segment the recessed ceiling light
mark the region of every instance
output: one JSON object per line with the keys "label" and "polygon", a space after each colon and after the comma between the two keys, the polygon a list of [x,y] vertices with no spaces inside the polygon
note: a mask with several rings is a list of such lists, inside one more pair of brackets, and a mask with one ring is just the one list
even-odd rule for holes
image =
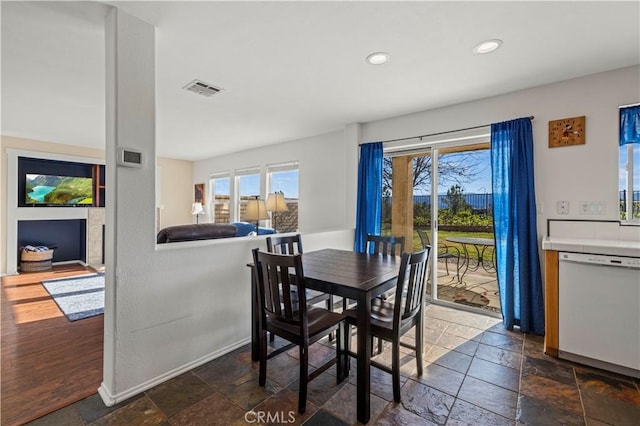
{"label": "recessed ceiling light", "polygon": [[473,48],[473,52],[481,54],[489,53],[499,48],[502,44],[502,40],[496,39],[490,39],[492,40],[487,40],[480,43]]}
{"label": "recessed ceiling light", "polygon": [[388,61],[390,57],[389,54],[382,52],[376,52],[367,56],[366,61],[371,64],[374,65],[379,65],[384,63]]}

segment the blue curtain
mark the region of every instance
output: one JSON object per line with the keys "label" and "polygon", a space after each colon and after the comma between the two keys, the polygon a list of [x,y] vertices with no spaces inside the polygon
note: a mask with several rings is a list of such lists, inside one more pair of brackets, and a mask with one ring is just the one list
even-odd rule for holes
{"label": "blue curtain", "polygon": [[368,233],[373,234],[379,234],[382,208],[382,176],[383,154],[383,147],[381,142],[376,142],[361,145],[358,173],[357,206],[356,224],[354,250],[357,252],[364,252],[366,248],[366,237]]}
{"label": "blue curtain", "polygon": [[542,283],[538,251],[534,181],[532,125],[529,117],[491,125],[491,156],[494,211],[494,229],[496,244],[496,262],[501,306],[504,326],[510,330],[517,324],[522,332],[544,335],[544,311]]}
{"label": "blue curtain", "polygon": [[620,146],[631,143],[640,143],[640,105],[633,106],[624,108],[620,108],[620,121],[619,144]]}

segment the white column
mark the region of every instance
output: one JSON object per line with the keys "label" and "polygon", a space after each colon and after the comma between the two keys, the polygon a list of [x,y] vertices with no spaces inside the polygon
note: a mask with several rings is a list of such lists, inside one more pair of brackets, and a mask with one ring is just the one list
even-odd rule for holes
{"label": "white column", "polygon": [[[140,283],[148,277],[154,266],[155,237],[155,30],[153,26],[124,13],[116,8],[112,8],[107,15],[105,33],[106,41],[106,272],[104,362],[103,382],[98,392],[108,406],[117,402],[114,397],[130,387],[128,371],[143,368],[136,356],[136,344],[132,330],[135,326],[135,313],[147,303],[140,289]],[[119,146],[142,152],[144,164],[142,168],[118,167],[116,160]]]}

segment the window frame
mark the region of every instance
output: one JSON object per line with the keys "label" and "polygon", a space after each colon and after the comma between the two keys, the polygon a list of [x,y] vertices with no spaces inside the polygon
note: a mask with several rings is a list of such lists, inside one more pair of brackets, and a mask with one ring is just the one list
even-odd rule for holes
{"label": "window frame", "polygon": [[263,190],[263,180],[262,171],[260,166],[255,166],[234,170],[234,186],[233,195],[234,199],[232,205],[234,206],[233,217],[234,222],[242,222],[241,215],[242,205],[247,204],[248,200],[242,200],[240,193],[241,189],[241,179],[244,177],[258,175],[258,193],[256,195],[263,199],[264,199],[262,192]]}
{"label": "window frame", "polygon": [[229,213],[228,223],[233,222],[232,211],[232,205],[233,183],[232,175],[231,171],[224,171],[210,174],[209,179],[209,200],[211,200],[209,208],[210,208],[211,222],[216,224],[216,205],[224,203],[216,201],[215,180],[228,179],[229,181],[229,198],[228,205]]}
{"label": "window frame", "polygon": [[[623,190],[618,184],[618,217],[622,224],[640,225],[640,217],[635,217],[633,213],[634,205],[634,196],[636,192],[640,191],[640,187],[636,189],[634,185],[633,177],[636,169],[640,168],[640,164],[636,164],[634,160],[634,150],[640,149],[640,143],[629,143],[619,147],[619,154],[618,152],[619,160],[623,150],[626,150],[626,158],[625,177],[626,181]],[[623,200],[625,203],[625,210],[620,209],[620,204]],[[623,199],[620,192],[625,191]],[[622,217],[623,213],[625,216],[624,220]]]}
{"label": "window frame", "polygon": [[[268,194],[274,192],[272,175],[275,173],[284,172],[296,171],[298,179],[297,183],[298,189],[298,197],[294,199],[292,198],[287,198],[287,204],[295,204],[299,207],[300,175],[299,160],[285,162],[267,165],[265,174],[266,192]],[[299,229],[299,209],[296,210],[296,219],[297,229]],[[272,219],[269,220],[269,226],[273,227],[273,213],[271,213]],[[284,194],[286,198],[288,194]]]}

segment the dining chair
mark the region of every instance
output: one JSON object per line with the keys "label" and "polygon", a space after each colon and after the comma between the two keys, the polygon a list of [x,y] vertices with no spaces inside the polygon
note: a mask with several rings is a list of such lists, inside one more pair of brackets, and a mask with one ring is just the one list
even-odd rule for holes
{"label": "dining chair", "polygon": [[366,252],[374,254],[391,255],[399,256],[404,253],[405,239],[403,236],[388,236],[368,234],[366,240]]}
{"label": "dining chair", "polygon": [[[446,260],[445,261],[446,274],[449,275],[449,270],[448,263],[449,259],[456,259],[456,276],[458,281],[460,281],[460,253],[459,249],[455,247],[442,242],[438,242],[437,252],[437,256],[438,260],[442,259]],[[427,231],[423,229],[418,229],[417,231],[423,247],[432,246],[430,240],[429,235]]]}
{"label": "dining chair", "polygon": [[[405,240],[404,236],[388,236],[368,234],[366,241],[366,251],[367,253],[387,255],[398,256],[404,253]],[[393,295],[393,290],[390,291],[379,296],[380,299],[385,300]],[[378,340],[377,350],[379,354],[382,352],[382,341]],[[343,304],[343,309],[346,309],[345,304]],[[372,342],[372,352],[374,346]]]}
{"label": "dining chair", "polygon": [[[420,377],[423,372],[422,358],[423,336],[423,327],[422,320],[424,301],[426,271],[430,248],[426,248],[421,251],[414,253],[406,253],[402,255],[395,293],[393,302],[376,299],[372,300],[371,313],[371,336],[391,342],[392,350],[392,363],[391,367],[372,360],[370,364],[392,375],[394,402],[400,402],[400,345],[416,351],[417,373]],[[350,353],[350,324],[357,324],[357,310],[350,309],[344,312],[347,318],[347,326],[344,334],[347,353]],[[400,340],[411,328],[415,328],[415,347]],[[345,374],[348,374],[348,359],[345,366]]]}
{"label": "dining chair", "polygon": [[[263,252],[256,248],[253,251],[255,282],[258,287],[258,298],[260,317],[260,352],[259,385],[264,386],[266,382],[267,360],[289,349],[287,345],[267,354],[267,332],[275,334],[299,347],[300,377],[298,410],[299,414],[305,413],[308,383],[336,363],[337,383],[343,382],[347,353],[343,350],[341,336],[345,318],[343,314],[308,305],[304,289],[304,277],[301,254],[285,255]],[[336,356],[309,374],[308,358],[310,345],[332,332],[336,332]]]}
{"label": "dining chair", "polygon": [[[302,240],[300,233],[292,236],[270,236],[266,238],[267,251],[271,253],[282,254],[286,254],[290,255],[303,253]],[[313,290],[306,290],[307,304],[314,305],[321,302],[326,302],[327,309],[331,311],[333,310],[333,295]]]}

